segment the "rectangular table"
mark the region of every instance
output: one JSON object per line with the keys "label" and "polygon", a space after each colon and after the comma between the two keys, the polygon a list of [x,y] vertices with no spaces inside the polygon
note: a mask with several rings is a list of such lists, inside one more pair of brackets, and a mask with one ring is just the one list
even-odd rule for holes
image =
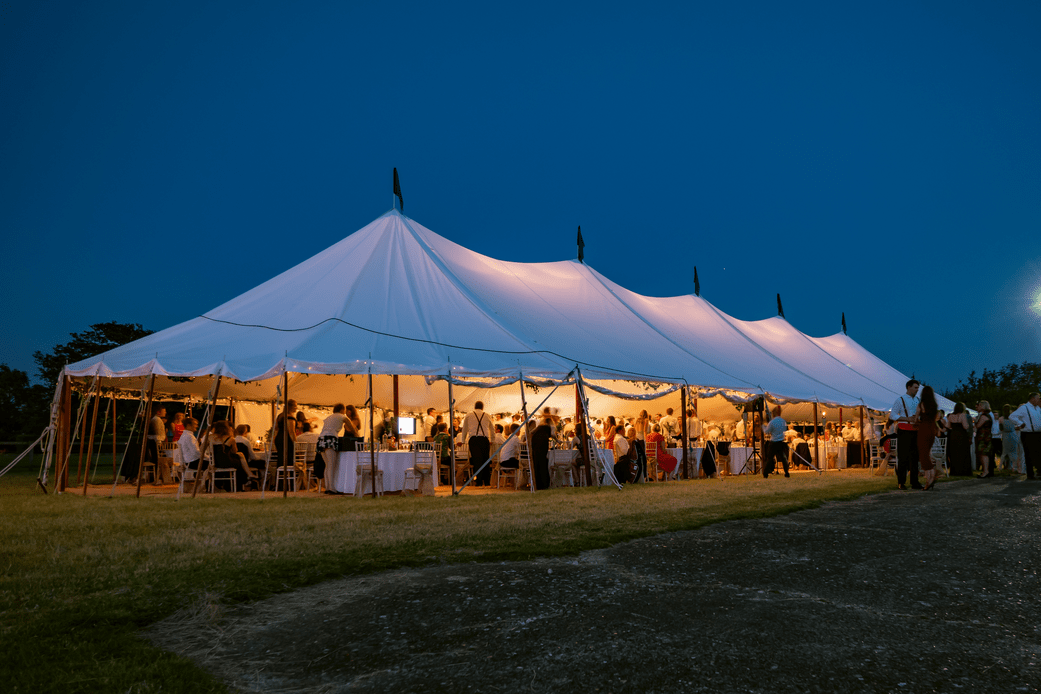
{"label": "rectangular table", "polygon": [[[359,462],[369,467],[371,454],[367,452],[346,451],[337,453],[335,464],[328,466],[325,475],[325,483],[328,490],[349,494],[354,494],[357,478],[356,468]],[[414,453],[405,451],[382,451],[376,453],[378,469],[383,471],[383,479],[384,491],[399,491],[403,489],[405,470],[414,466]]]}

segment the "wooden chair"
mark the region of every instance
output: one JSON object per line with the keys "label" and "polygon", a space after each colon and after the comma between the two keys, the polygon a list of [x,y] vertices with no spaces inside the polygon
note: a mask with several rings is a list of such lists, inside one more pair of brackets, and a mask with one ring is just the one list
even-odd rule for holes
{"label": "wooden chair", "polygon": [[356,484],[354,494],[355,497],[362,497],[367,493],[375,490],[376,495],[381,497],[384,493],[383,474],[383,470],[377,468],[376,472],[375,483],[373,482],[371,462],[359,463],[356,468]]}
{"label": "wooden chair", "polygon": [[652,481],[658,481],[658,476],[659,472],[658,465],[658,450],[659,442],[655,441],[653,442],[645,442],[646,472],[646,479]]}

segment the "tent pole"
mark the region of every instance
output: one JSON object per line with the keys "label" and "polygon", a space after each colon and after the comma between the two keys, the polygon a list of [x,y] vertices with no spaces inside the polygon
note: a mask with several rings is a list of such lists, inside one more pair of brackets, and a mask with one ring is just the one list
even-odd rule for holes
{"label": "tent pole", "polygon": [[368,377],[368,383],[370,407],[370,439],[371,443],[370,450],[370,460],[372,497],[376,499],[376,481],[377,477],[376,454],[377,443],[374,437],[374,418],[375,414],[373,382],[370,362]]}
{"label": "tent pole", "polygon": [[449,418],[449,428],[451,439],[450,443],[451,453],[451,463],[450,476],[453,496],[457,494],[456,485],[456,465],[455,442],[456,434],[454,420],[454,402],[451,372],[448,373]]}
{"label": "tent pole", "polygon": [[399,402],[399,378],[396,373],[393,377],[393,419],[394,423],[392,433],[395,438],[398,436]]}
{"label": "tent pole", "polygon": [[[86,466],[84,473],[84,477],[83,496],[86,496],[90,473],[91,459],[93,455],[93,449],[98,413],[101,408],[100,391],[100,380],[99,378],[94,398],[94,408],[91,427],[90,440],[88,447]],[[99,453],[101,447],[99,442]]]}
{"label": "tent pole", "polygon": [[[143,465],[145,458],[150,427],[150,423],[154,392],[155,374],[153,371],[150,378],[148,397],[147,402],[144,419],[144,426],[142,432],[142,442],[137,472],[137,482],[136,497],[140,498]],[[158,474],[158,461],[156,461],[156,474]]]}
{"label": "tent pole", "polygon": [[215,409],[221,383],[222,376],[218,375],[214,390],[214,394],[208,410],[204,411],[202,424],[205,425],[205,431],[203,435],[203,439],[200,443],[200,453],[199,466],[193,481],[192,498],[196,497],[198,489],[199,478],[209,469],[209,464],[204,467],[205,461],[205,455],[209,444],[210,432],[212,428],[212,421],[215,415]]}
{"label": "tent pole", "polygon": [[814,416],[814,456],[819,472],[822,468],[819,456],[819,444],[818,421],[818,404],[815,399],[813,408]]}
{"label": "tent pole", "polygon": [[117,447],[116,404],[115,389],[113,389],[112,400],[112,437],[113,480],[115,480],[117,476],[117,469],[116,465],[117,453]]}
{"label": "tent pole", "polygon": [[521,392],[522,408],[522,412],[524,416],[525,438],[525,444],[528,450],[528,461],[530,481],[530,490],[533,495],[535,488],[535,478],[530,442],[527,438],[527,427],[528,415],[524,390],[523,375],[519,371],[519,383]]}
{"label": "tent pole", "polygon": [[[83,460],[84,448],[86,444],[87,428],[87,421],[88,417],[83,416],[80,437],[77,466],[77,485],[79,484]],[[86,402],[85,407],[89,407],[91,396],[91,391],[89,391],[83,396]]]}
{"label": "tent pole", "polygon": [[687,423],[687,385],[685,384],[681,391],[681,435],[683,480],[689,479],[688,460],[688,449],[689,445]]}
{"label": "tent pole", "polygon": [[592,486],[592,477],[590,469],[591,461],[589,455],[588,437],[581,398],[581,390],[579,387],[577,379],[581,378],[581,374],[576,370],[575,399],[576,407],[575,422],[576,428],[581,421],[582,426],[579,438],[579,449],[582,463],[585,468],[587,479],[587,486]]}
{"label": "tent pole", "polygon": [[59,422],[57,438],[57,462],[55,480],[55,491],[63,491],[65,487],[62,477],[63,473],[61,461],[65,461],[70,447],[71,419],[71,381],[67,376],[63,376],[63,384],[62,393],[60,397]]}
{"label": "tent pole", "polygon": [[865,451],[866,453],[864,430],[864,406],[858,406],[859,419],[860,459],[860,466],[865,467]]}
{"label": "tent pole", "polygon": [[[289,400],[288,369],[283,372],[283,381],[284,385],[283,390],[283,434],[280,449],[281,464],[284,469],[283,474],[283,498],[287,500],[288,494],[288,473],[289,461],[293,461],[295,466],[295,450],[291,456],[289,449],[289,415],[288,404]],[[276,475],[276,491],[277,489],[277,473]]]}

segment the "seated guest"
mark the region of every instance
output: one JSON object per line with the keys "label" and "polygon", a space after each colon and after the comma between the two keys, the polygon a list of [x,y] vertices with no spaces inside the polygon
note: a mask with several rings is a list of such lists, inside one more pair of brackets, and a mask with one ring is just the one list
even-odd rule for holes
{"label": "seated guest", "polygon": [[517,425],[512,423],[507,425],[505,433],[508,438],[503,445],[499,456],[501,461],[500,468],[519,468],[519,439],[515,436],[510,436],[513,432],[517,430]]}
{"label": "seated guest", "polygon": [[171,440],[174,442],[178,442],[180,436],[184,429],[184,421],[185,415],[182,411],[174,414],[173,420],[171,425],[172,431],[172,436]]}
{"label": "seated guest", "polygon": [[646,439],[646,444],[649,458],[652,454],[656,455],[658,467],[667,473],[672,473],[676,468],[678,462],[676,457],[670,454],[666,449],[664,443],[665,439],[661,432],[660,424],[654,424],[651,433],[647,434]]}
{"label": "seated guest", "polygon": [[[312,430],[312,425],[308,422],[303,422],[301,426],[302,433],[297,436],[296,444],[313,444],[315,448],[315,453],[312,460],[306,462],[313,468],[321,458],[317,451],[317,445],[319,438],[318,434]],[[324,475],[324,460],[321,462],[323,475]],[[299,472],[304,472],[301,468]]]}
{"label": "seated guest", "polygon": [[262,470],[266,468],[266,463],[262,458],[258,457],[253,449],[249,434],[250,434],[250,426],[247,424],[240,424],[235,428],[236,437],[235,435],[236,448],[244,457],[247,462],[248,466],[256,470]]}
{"label": "seated guest", "polygon": [[209,435],[209,442],[212,448],[214,467],[218,469],[231,469],[235,471],[235,485],[237,491],[244,491],[256,476],[255,472],[249,467],[243,454],[238,451],[230,424],[225,421],[219,421],[214,423]]}
{"label": "seated guest", "polygon": [[182,478],[184,469],[198,470],[201,453],[199,447],[199,443],[195,435],[198,428],[198,420],[189,417],[183,420],[183,430],[181,435],[178,440],[178,447],[175,454],[176,458],[176,462],[182,466]]}
{"label": "seated guest", "polygon": [[[441,422],[436,425],[437,432],[433,439],[435,451],[440,443],[440,452],[439,467],[444,466],[450,469],[451,465],[453,444],[452,439],[448,432],[448,427],[445,422]],[[451,484],[451,480],[446,476],[440,478],[440,482],[445,485]]]}

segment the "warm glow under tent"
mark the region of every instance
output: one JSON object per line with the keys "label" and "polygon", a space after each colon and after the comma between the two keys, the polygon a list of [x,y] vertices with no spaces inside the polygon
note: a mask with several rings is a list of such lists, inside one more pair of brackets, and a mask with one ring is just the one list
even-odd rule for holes
{"label": "warm glow under tent", "polygon": [[[763,393],[777,402],[818,402],[826,406],[886,410],[904,389],[905,377],[842,334],[810,339],[780,317],[748,322],[732,318],[699,296],[648,298],[624,289],[577,260],[537,263],[508,262],[479,255],[438,235],[394,209],[306,261],[201,316],[67,367],[64,374],[81,389],[98,377],[102,387],[140,393],[154,376],[156,397],[204,399],[221,375],[220,400],[270,402],[279,399],[279,385],[287,372],[290,396],[302,404],[365,403],[368,374],[375,374],[374,405],[389,410],[393,395],[390,375],[396,375],[401,410],[447,409],[447,378],[453,379],[458,410],[482,398],[490,411],[520,409],[519,379],[549,386],[579,369],[589,396],[624,405],[610,413],[623,414],[645,408],[638,399],[656,399],[652,411],[679,407],[681,387],[704,402],[740,403]],[[575,391],[562,389],[551,404],[572,412]]]}

